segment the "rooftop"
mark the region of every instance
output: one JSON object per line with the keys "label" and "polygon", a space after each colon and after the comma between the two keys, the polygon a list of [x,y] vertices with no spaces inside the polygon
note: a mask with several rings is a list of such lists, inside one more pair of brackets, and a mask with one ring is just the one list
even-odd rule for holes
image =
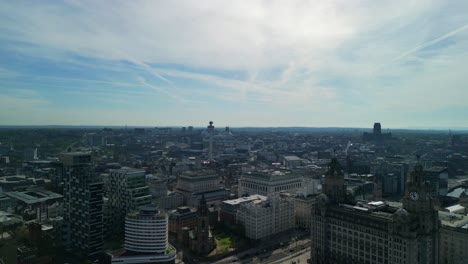
{"label": "rooftop", "polygon": [[63,198],[63,196],[57,193],[52,192],[47,190],[31,190],[33,191],[15,192],[9,192],[5,193],[6,195],[10,197],[21,201],[27,204],[31,204],[40,203],[48,200],[55,199],[59,199]]}
{"label": "rooftop", "polygon": [[259,171],[249,172],[243,175],[243,177],[252,178],[256,178],[261,180],[270,181],[278,181],[290,179],[297,179],[303,177],[303,174],[291,171],[285,170],[262,170],[264,171]]}
{"label": "rooftop", "polygon": [[256,194],[246,197],[242,197],[237,199],[227,200],[222,202],[224,203],[232,205],[237,205],[246,202],[257,200],[263,200],[263,201],[267,200],[267,197],[261,195]]}
{"label": "rooftop", "polygon": [[441,221],[442,225],[451,227],[468,229],[468,216],[448,212],[440,211],[439,212],[439,220]]}

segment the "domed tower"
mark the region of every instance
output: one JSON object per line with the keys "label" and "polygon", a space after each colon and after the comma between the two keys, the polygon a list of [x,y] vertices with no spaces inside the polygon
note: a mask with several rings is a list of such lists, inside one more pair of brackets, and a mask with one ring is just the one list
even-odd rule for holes
{"label": "domed tower", "polygon": [[332,158],[332,159],[328,166],[328,169],[325,176],[323,187],[323,193],[327,195],[328,199],[333,203],[343,203],[346,199],[346,187],[344,181],[344,175],[340,165],[336,158]]}
{"label": "domed tower", "polygon": [[410,232],[416,232],[418,247],[418,255],[419,263],[437,263],[438,255],[438,241],[439,225],[438,212],[435,208],[436,202],[436,198],[432,196],[432,186],[426,179],[426,174],[422,165],[418,163],[408,177],[405,194],[403,198],[403,208],[410,214],[408,228]]}

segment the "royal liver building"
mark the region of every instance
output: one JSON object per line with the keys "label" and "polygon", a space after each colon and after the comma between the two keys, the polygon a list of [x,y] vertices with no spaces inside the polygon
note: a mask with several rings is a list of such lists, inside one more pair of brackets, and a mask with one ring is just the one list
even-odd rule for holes
{"label": "royal liver building", "polygon": [[380,201],[374,202],[355,201],[347,194],[344,182],[344,176],[336,159],[331,160],[323,185],[323,192],[318,198],[318,205],[312,213],[311,237],[312,241],[311,254],[312,263],[382,263],[433,264],[438,263],[438,243],[439,225],[438,214],[434,207],[435,201],[431,195],[431,187],[425,180],[425,174],[421,165],[417,165],[409,176],[406,185],[406,191],[403,201],[403,208],[394,207]]}

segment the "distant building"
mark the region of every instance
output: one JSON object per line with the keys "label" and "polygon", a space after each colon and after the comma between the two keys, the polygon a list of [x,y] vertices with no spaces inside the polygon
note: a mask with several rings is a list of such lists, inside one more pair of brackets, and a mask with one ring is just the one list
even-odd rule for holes
{"label": "distant building", "polygon": [[127,214],[125,221],[125,249],[111,253],[112,259],[112,263],[134,264],[139,263],[174,263],[176,256],[176,249],[168,243],[168,222],[167,215],[158,211],[155,207],[149,206],[143,206],[137,211]]}
{"label": "distant building", "polygon": [[38,149],[36,148],[26,148],[28,149],[24,149],[23,154],[23,160],[30,161],[39,159],[38,158]]}
{"label": "distant building", "polygon": [[101,252],[103,244],[103,184],[97,176],[94,171],[91,154],[86,152],[69,152],[61,154],[60,159],[63,164],[63,173],[64,189],[63,193],[64,199],[64,216],[63,220],[64,230],[64,244],[67,250],[75,254],[82,256],[87,256],[94,255]]}
{"label": "distant building", "polygon": [[245,236],[251,239],[258,240],[274,234],[288,230],[295,227],[294,212],[294,199],[289,193],[281,193],[279,194],[273,194],[265,200],[260,196],[258,200],[253,200],[247,203],[243,203],[240,207],[237,216],[238,224],[244,225],[245,232]]}
{"label": "distant building", "polygon": [[289,155],[287,156],[282,156],[282,162],[284,166],[290,169],[292,169],[298,167],[302,165],[302,159],[294,155]]}
{"label": "distant building", "polygon": [[434,192],[433,195],[438,196],[444,196],[447,194],[448,190],[448,168],[446,167],[432,167],[426,169],[427,177],[431,184]]}
{"label": "distant building", "polygon": [[374,123],[373,131],[372,133],[364,132],[363,135],[363,140],[366,141],[381,141],[388,140],[392,139],[392,134],[390,133],[382,133],[381,130],[381,124],[379,123]]}
{"label": "distant building", "polygon": [[16,203],[16,201],[3,193],[4,192],[0,192],[0,211],[12,213],[15,207]]}
{"label": "distant building", "polygon": [[89,133],[85,135],[85,142],[88,147],[99,147],[103,146],[107,144],[107,140],[105,135],[103,135],[95,133]]}

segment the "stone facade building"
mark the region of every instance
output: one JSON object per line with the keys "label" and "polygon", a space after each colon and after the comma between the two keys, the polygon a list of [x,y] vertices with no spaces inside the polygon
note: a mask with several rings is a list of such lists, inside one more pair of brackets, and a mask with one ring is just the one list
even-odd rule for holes
{"label": "stone facade building", "polygon": [[244,226],[245,236],[251,239],[258,240],[274,234],[294,228],[295,224],[294,215],[294,199],[289,193],[281,193],[279,194],[271,195],[266,200],[264,196],[258,196],[260,198],[240,205],[237,215],[237,222]]}
{"label": "stone facade building", "polygon": [[291,171],[285,170],[282,171],[278,170],[273,171],[269,170],[264,171],[257,171],[244,173],[239,180],[239,186],[238,195],[243,196],[257,194],[267,196],[277,193],[282,192],[287,192],[293,194],[302,189],[303,183],[302,175]]}
{"label": "stone facade building", "polygon": [[344,175],[336,159],[332,159],[325,177],[325,181],[323,185],[323,193],[318,196],[318,205],[312,215],[311,241],[312,239],[311,256],[312,263],[378,263],[391,264],[395,263],[422,264],[438,264],[439,228],[438,212],[434,209],[435,199],[430,194],[432,190],[430,185],[425,178],[425,173],[421,165],[417,165],[414,170],[408,177],[405,195],[403,199],[403,208],[394,207],[380,201],[376,202],[355,201],[347,194],[343,179]]}

